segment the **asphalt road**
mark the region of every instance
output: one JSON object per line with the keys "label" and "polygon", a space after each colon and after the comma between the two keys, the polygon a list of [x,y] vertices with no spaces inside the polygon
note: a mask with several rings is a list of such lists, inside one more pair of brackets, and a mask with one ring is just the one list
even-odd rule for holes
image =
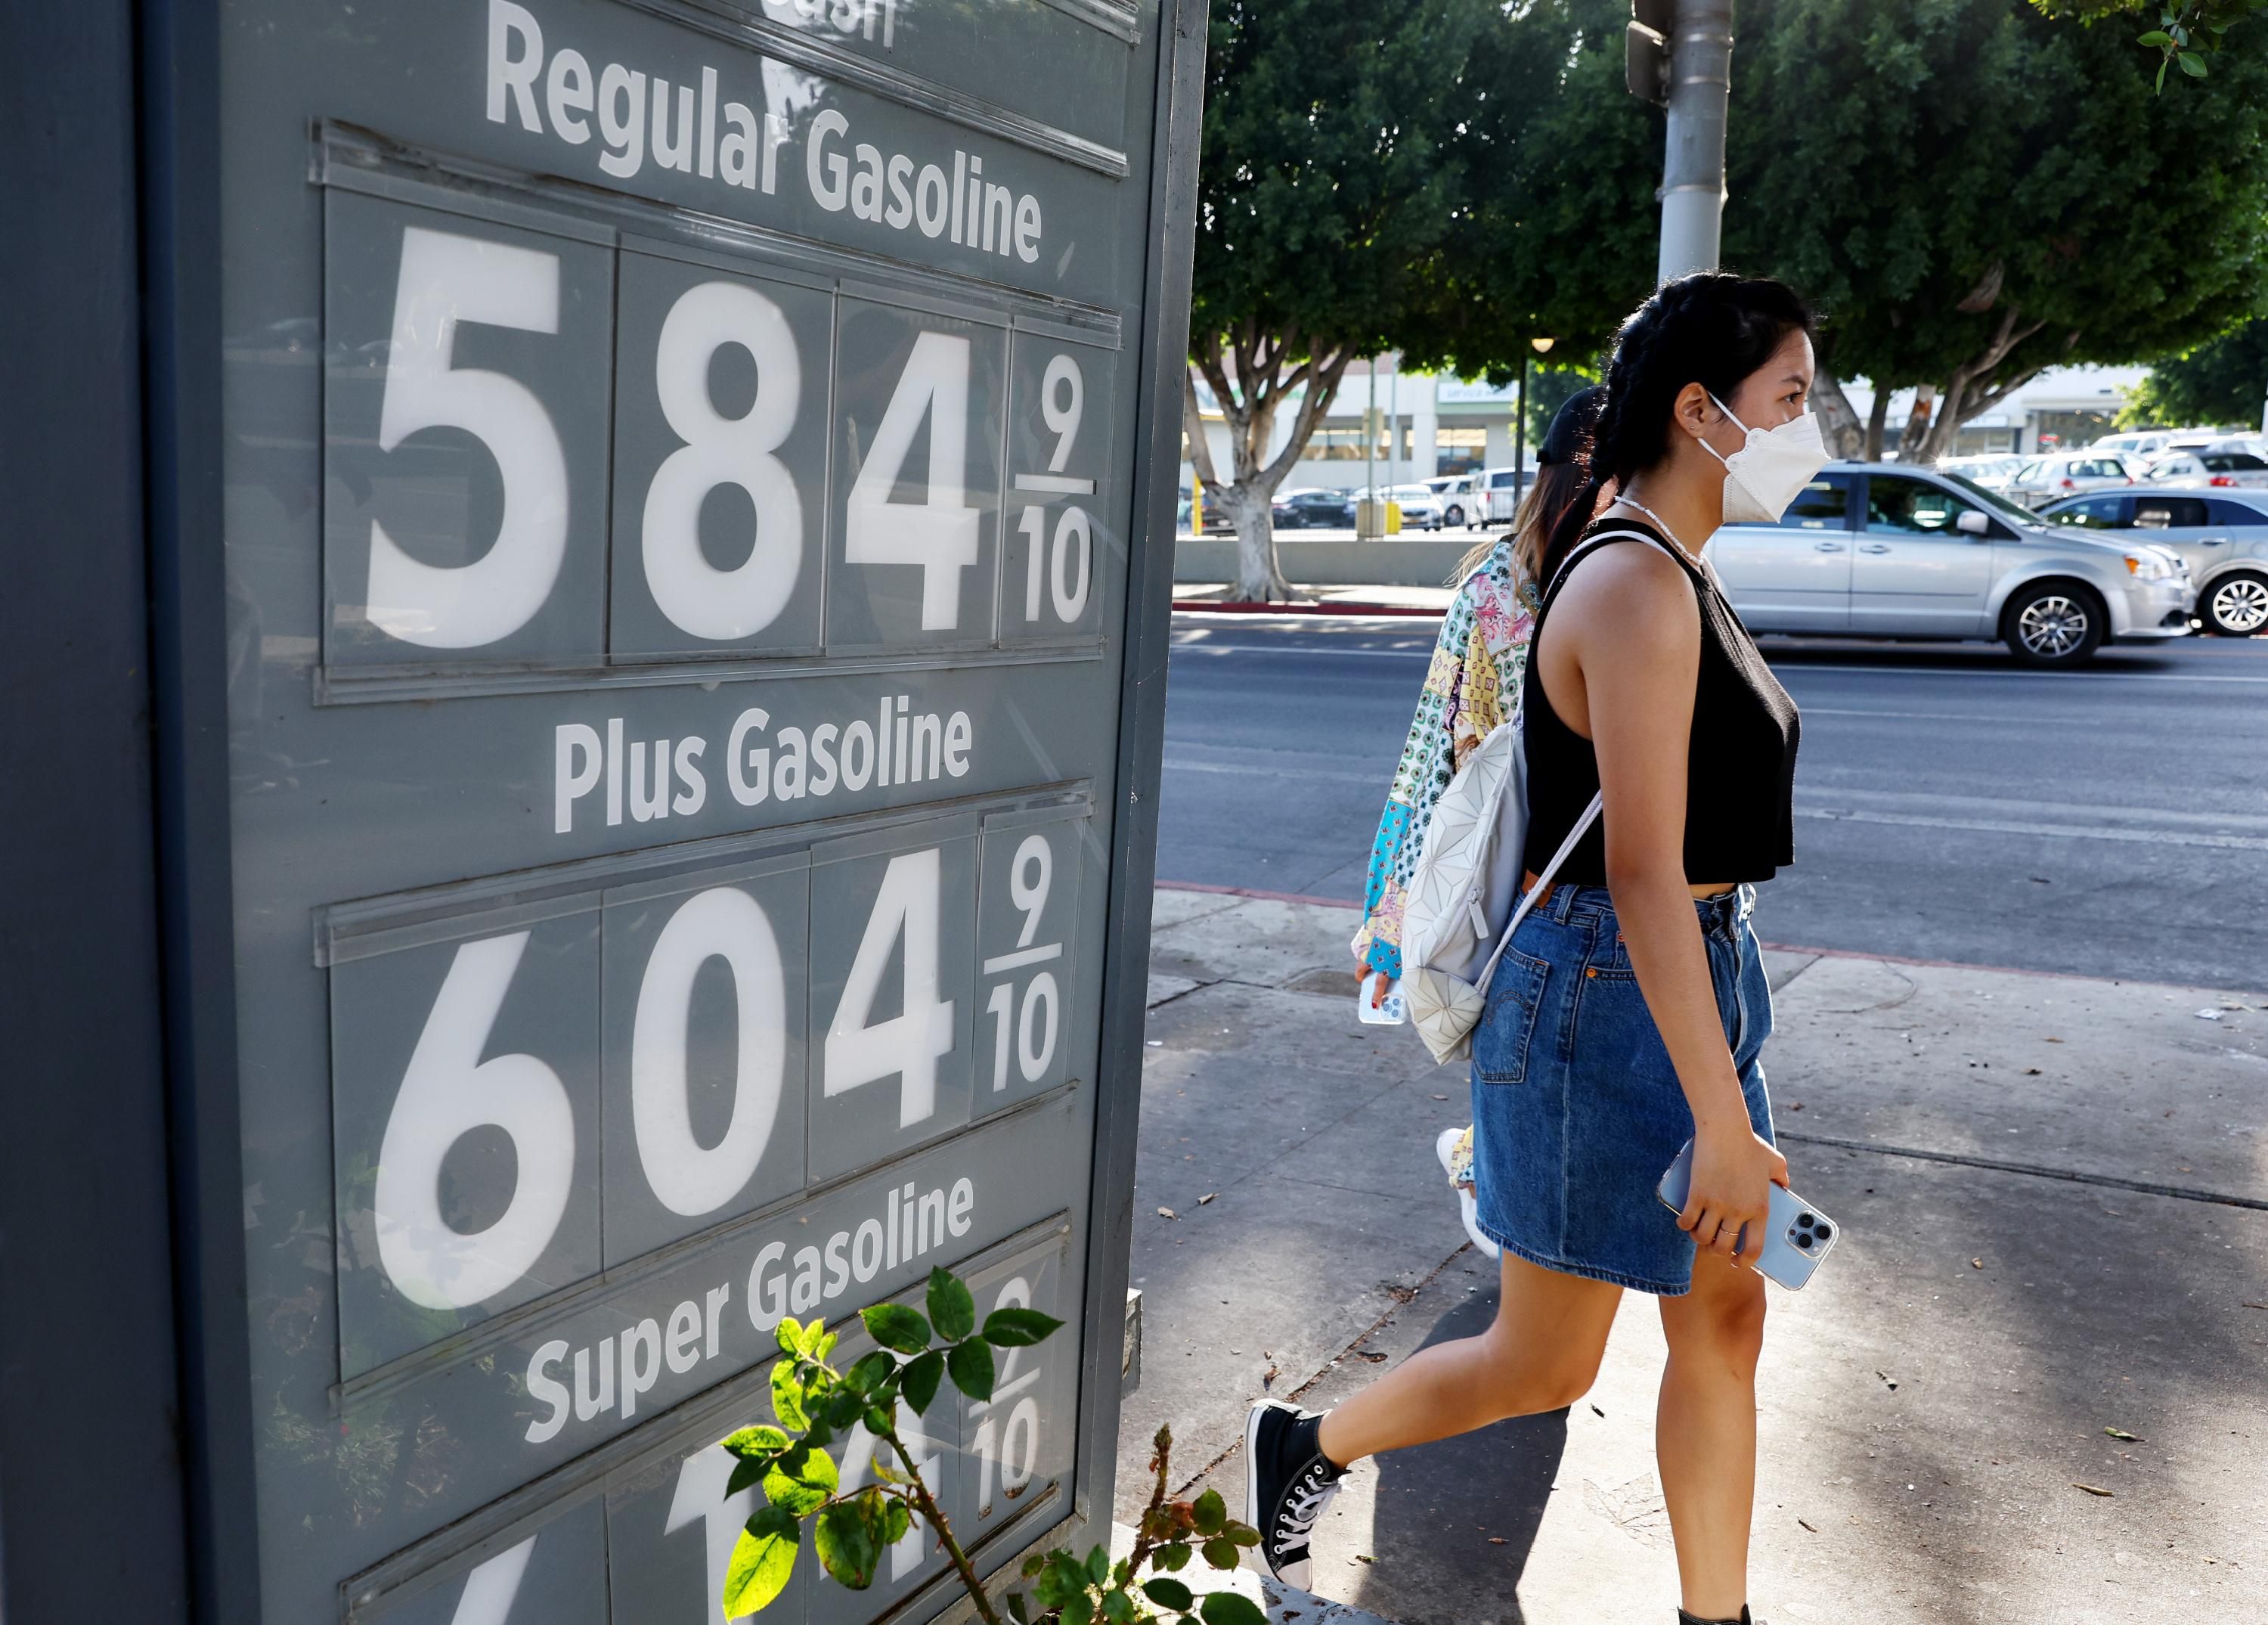
{"label": "asphalt road", "polygon": [[[2268,987],[2268,638],[2109,649],[2085,672],[2021,672],[1996,646],[1766,640],[1766,653],[1804,713],[1797,794],[1797,862],[1763,890],[1756,926],[1766,942],[2014,968],[2257,990]],[[1360,902],[1370,842],[1439,624],[1430,618],[1329,618],[1193,614],[1175,617],[1158,868],[1160,879]]]}

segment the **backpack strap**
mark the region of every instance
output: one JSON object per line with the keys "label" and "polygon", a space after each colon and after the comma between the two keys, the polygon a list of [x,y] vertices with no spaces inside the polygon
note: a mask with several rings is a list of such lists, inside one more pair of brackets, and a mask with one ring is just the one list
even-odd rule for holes
{"label": "backpack strap", "polygon": [[[1576,847],[1603,812],[1603,790],[1595,793],[1539,876],[1537,884],[1521,899],[1476,984],[1484,998],[1513,935]],[[1637,539],[1668,554],[1672,550],[1659,539],[1643,530],[1631,529],[1602,533],[1587,538],[1564,560],[1546,592],[1545,598],[1558,587],[1576,561],[1600,544],[1616,539]]]}

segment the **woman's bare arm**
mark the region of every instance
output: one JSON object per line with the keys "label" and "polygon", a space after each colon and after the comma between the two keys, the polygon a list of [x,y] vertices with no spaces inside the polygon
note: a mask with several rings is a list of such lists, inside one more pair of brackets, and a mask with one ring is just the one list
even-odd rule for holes
{"label": "woman's bare arm", "polygon": [[1543,681],[1557,709],[1594,742],[1602,782],[1607,882],[1639,987],[1676,1071],[1697,1129],[1691,1198],[1679,1222],[1702,1243],[1730,1256],[1744,1223],[1752,1227],[1744,1262],[1761,1251],[1770,1180],[1785,1180],[1785,1162],[1753,1133],[1724,1030],[1683,860],[1689,747],[1701,642],[1700,620],[1693,588],[1678,565],[1649,547],[1617,546],[1608,550],[1568,582],[1554,611]]}

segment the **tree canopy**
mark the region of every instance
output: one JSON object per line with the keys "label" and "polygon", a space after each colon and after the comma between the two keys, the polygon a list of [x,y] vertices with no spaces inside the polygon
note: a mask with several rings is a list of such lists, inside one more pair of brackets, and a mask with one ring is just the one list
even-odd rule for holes
{"label": "tree canopy", "polygon": [[2127,426],[2184,426],[2237,423],[2251,425],[2261,422],[2264,395],[2268,395],[2268,319],[2255,319],[2181,356],[2158,362],[2132,396],[2119,420]]}

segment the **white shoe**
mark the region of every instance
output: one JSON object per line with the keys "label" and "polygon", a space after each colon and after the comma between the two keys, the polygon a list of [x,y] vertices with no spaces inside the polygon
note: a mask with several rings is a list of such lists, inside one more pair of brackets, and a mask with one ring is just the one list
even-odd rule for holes
{"label": "white shoe", "polygon": [[[1476,1221],[1476,1199],[1471,1186],[1458,1185],[1452,1187],[1458,1200],[1463,1228],[1476,1249],[1493,1259],[1500,1257],[1500,1247],[1478,1228]],[[1461,1127],[1445,1128],[1437,1138],[1436,1152],[1446,1176],[1452,1170],[1454,1148],[1465,1131]]]}

